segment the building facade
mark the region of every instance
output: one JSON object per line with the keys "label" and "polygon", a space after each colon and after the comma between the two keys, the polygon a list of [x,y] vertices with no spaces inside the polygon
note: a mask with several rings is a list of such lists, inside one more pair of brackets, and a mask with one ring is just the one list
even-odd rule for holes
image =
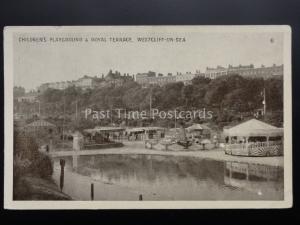
{"label": "building facade", "polygon": [[85,75],[85,76],[75,81],[65,81],[57,82],[45,83],[39,86],[38,89],[39,92],[43,92],[47,90],[48,89],[54,89],[63,90],[65,89],[73,86],[81,88],[85,90],[85,89],[94,88],[95,84],[94,78]]}
{"label": "building facade", "polygon": [[136,77],[136,82],[143,86],[155,85],[162,86],[167,85],[165,84],[176,82],[176,80],[175,76],[170,75],[166,76],[161,75],[157,76],[148,76],[143,73],[144,74],[137,74]]}
{"label": "building facade", "polygon": [[135,79],[132,76],[127,73],[128,74],[125,74],[121,75],[121,73],[117,71],[114,72],[114,74],[111,70],[106,76],[104,79],[104,83],[103,81],[100,85],[101,87],[106,86],[117,87],[122,86],[125,82],[129,81],[133,81]]}
{"label": "building facade", "polygon": [[61,82],[57,82],[45,83],[39,86],[38,89],[39,92],[43,92],[47,90],[48,89],[54,89],[63,90],[69,87],[74,86],[74,83],[70,81],[63,81]]}
{"label": "building facade", "polygon": [[27,92],[29,93],[24,94],[26,95],[20,96],[16,98],[18,102],[22,102],[33,103],[37,101],[37,93],[35,92]]}
{"label": "building facade", "polygon": [[182,73],[178,73],[175,77],[175,81],[178,82],[182,82],[186,85],[191,84],[192,80],[198,75],[196,74],[194,74],[190,72],[187,72],[183,74]]}
{"label": "building facade", "polygon": [[214,79],[221,76],[226,75],[233,74],[237,74],[241,76],[248,77],[254,77],[252,78],[258,77],[266,79],[269,78],[278,78],[282,76],[283,76],[283,65],[278,65],[274,64],[271,66],[267,67],[263,65],[260,66],[262,67],[255,68],[253,64],[249,64],[251,65],[243,65],[235,66],[229,65],[228,68],[217,66],[217,68],[211,68],[207,67],[206,69],[205,76],[207,78]]}
{"label": "building facade", "polygon": [[135,77],[135,81],[143,86],[148,85],[149,85],[150,82],[154,82],[152,81],[155,80],[156,74],[155,72],[150,71],[146,73],[137,73]]}
{"label": "building facade", "polygon": [[85,75],[84,77],[80,78],[72,83],[76,87],[82,88],[83,90],[90,89],[94,88],[96,85],[96,83],[93,77],[90,77]]}
{"label": "building facade", "polygon": [[178,71],[176,75],[173,75],[170,73],[169,72],[167,76],[165,76],[161,74],[156,75],[154,72],[150,73],[138,73],[136,76],[136,77],[135,81],[143,86],[155,85],[162,86],[166,85],[166,84],[178,82],[182,82],[186,85],[191,83],[193,79],[197,76],[201,76],[202,75],[198,69],[195,73],[188,72],[184,73],[178,73]]}
{"label": "building facade", "polygon": [[213,68],[207,67],[205,73],[205,78],[215,79],[215,78],[229,74],[228,73],[228,69],[224,67],[220,66],[215,67],[217,68]]}
{"label": "building facade", "polygon": [[253,68],[255,67],[251,64],[250,66],[243,66],[233,67],[230,65],[228,69],[228,73],[231,74],[238,74],[242,76],[251,77],[260,77],[265,79],[270,78],[274,78],[278,77],[283,76],[283,65],[279,65],[273,64],[273,66],[267,67],[263,66],[265,65],[261,65],[261,67],[257,68]]}

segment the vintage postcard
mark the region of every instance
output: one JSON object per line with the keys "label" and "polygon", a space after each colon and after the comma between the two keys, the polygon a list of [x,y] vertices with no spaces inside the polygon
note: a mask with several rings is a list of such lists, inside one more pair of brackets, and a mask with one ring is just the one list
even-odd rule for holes
{"label": "vintage postcard", "polygon": [[5,158],[4,207],[8,209],[169,209],[226,208],[287,208],[292,206],[292,159],[291,28],[287,26],[77,26],[71,27],[8,27],[4,28],[5,118]]}

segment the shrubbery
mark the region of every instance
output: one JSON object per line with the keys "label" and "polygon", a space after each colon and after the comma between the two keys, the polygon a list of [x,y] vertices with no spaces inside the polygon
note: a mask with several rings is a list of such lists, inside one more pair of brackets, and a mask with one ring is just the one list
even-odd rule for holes
{"label": "shrubbery", "polygon": [[26,176],[30,176],[38,178],[52,179],[51,178],[53,172],[53,168],[51,160],[48,156],[43,154],[38,151],[38,146],[34,138],[24,133],[18,133],[16,130],[14,133],[14,149],[13,174],[14,196],[18,195],[16,193],[17,188],[20,193],[20,180]]}

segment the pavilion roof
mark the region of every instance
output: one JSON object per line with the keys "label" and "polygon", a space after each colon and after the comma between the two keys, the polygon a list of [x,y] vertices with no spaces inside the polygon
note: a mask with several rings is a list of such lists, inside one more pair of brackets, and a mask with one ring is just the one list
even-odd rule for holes
{"label": "pavilion roof", "polygon": [[92,129],[85,129],[84,132],[89,133],[105,132],[113,132],[124,131],[125,129],[126,128],[118,127],[97,127],[99,126],[96,127]]}
{"label": "pavilion roof", "polygon": [[211,130],[207,125],[201,124],[193,124],[193,125],[187,128],[187,130],[191,131],[196,130]]}
{"label": "pavilion roof", "polygon": [[224,134],[230,136],[282,136],[283,134],[283,128],[279,128],[258,120],[256,119],[252,119],[245,122],[239,124],[230,128],[224,129]]}
{"label": "pavilion roof", "polygon": [[26,127],[55,127],[55,125],[51,123],[44,120],[37,120],[31,123],[26,125]]}

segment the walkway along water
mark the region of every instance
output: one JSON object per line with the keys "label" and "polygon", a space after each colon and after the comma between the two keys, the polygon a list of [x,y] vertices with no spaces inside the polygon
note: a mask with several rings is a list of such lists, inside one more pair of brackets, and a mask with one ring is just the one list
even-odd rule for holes
{"label": "walkway along water", "polygon": [[283,156],[269,157],[250,157],[236,156],[226,155],[223,149],[221,148],[205,151],[169,151],[153,149],[145,149],[144,142],[140,141],[141,142],[124,142],[125,147],[119,148],[115,148],[94,150],[66,151],[53,151],[48,154],[55,158],[60,157],[71,156],[78,155],[76,156],[93,155],[121,154],[130,154],[137,155],[135,154],[152,155],[160,155],[183,156],[187,156],[201,158],[209,159],[213,159],[219,161],[230,161],[243,162],[254,163],[264,165],[278,166],[283,167]]}

